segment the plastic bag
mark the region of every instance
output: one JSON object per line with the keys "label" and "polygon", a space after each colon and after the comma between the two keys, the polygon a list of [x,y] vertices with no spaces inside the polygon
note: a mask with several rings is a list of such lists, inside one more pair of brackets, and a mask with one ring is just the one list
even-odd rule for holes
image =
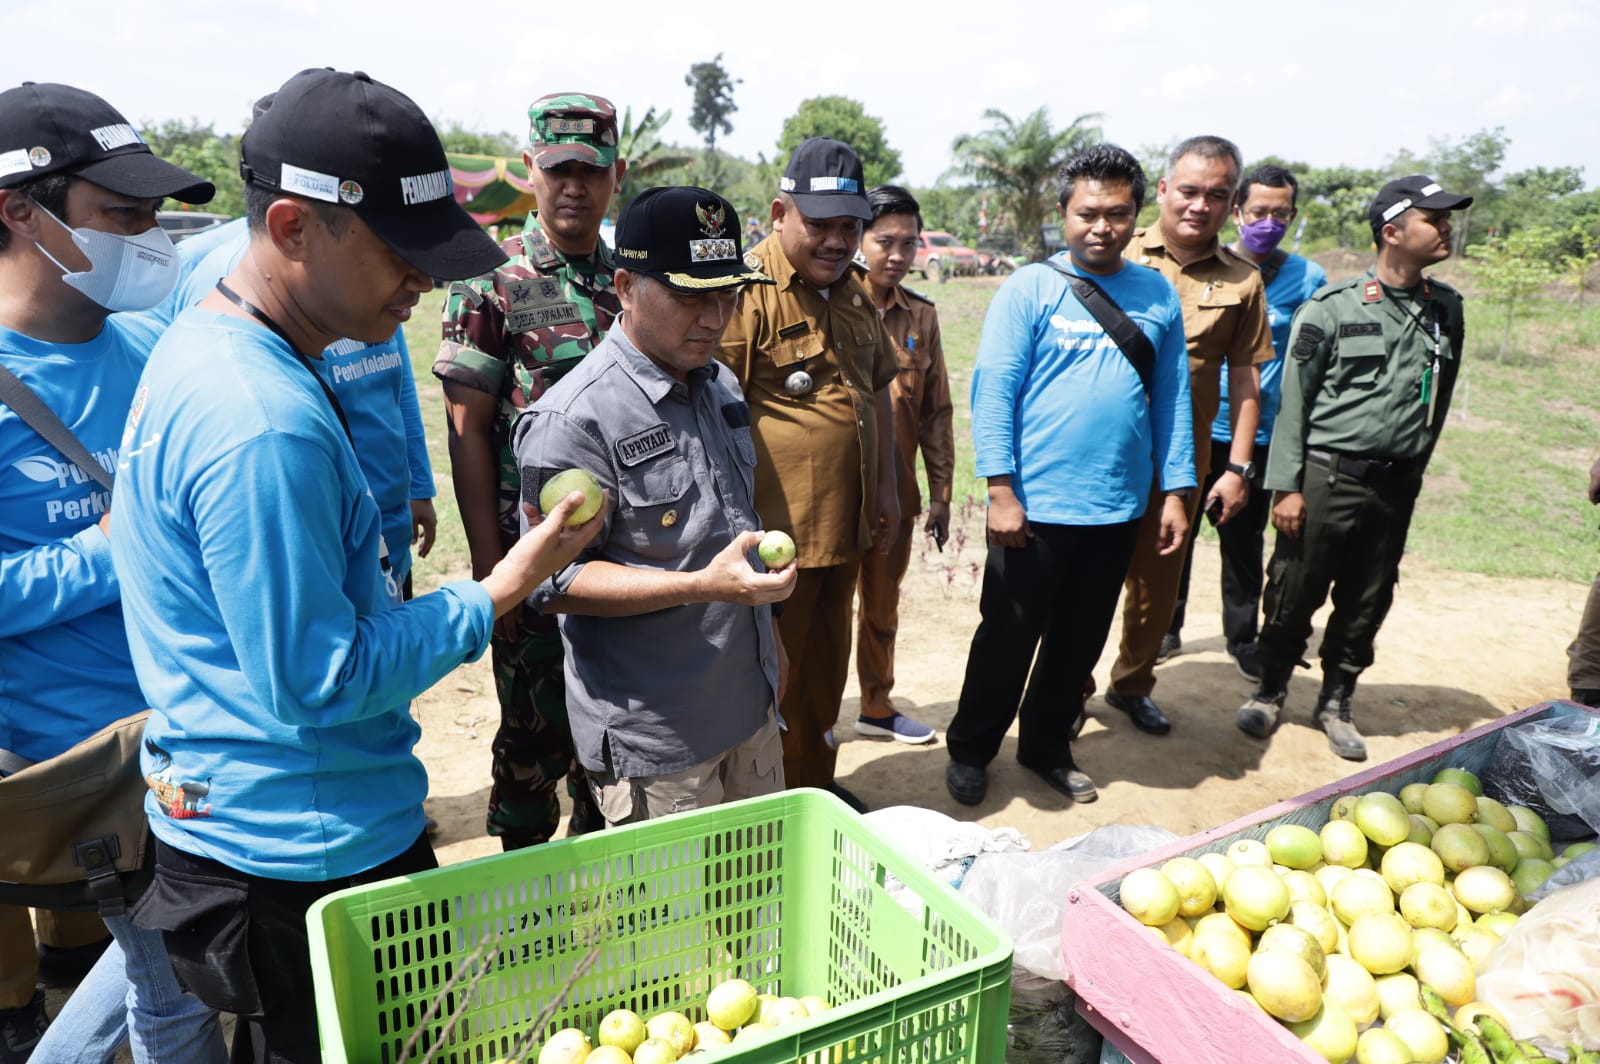
{"label": "plastic bag", "polygon": [[1482,777],[1485,793],[1503,803],[1525,805],[1544,818],[1554,840],[1588,837],[1600,831],[1600,715],[1569,708],[1545,718],[1505,729],[1498,738],[1493,756]]}
{"label": "plastic bag", "polygon": [[959,888],[974,858],[979,854],[1025,851],[1031,848],[1031,842],[1013,827],[990,829],[978,823],[959,821],[936,811],[914,806],[894,806],[869,812],[865,818],[875,828],[892,838],[941,880]]}
{"label": "plastic bag", "polygon": [[1014,989],[1008,1017],[1006,1064],[1095,1064],[1099,1060],[1101,1039],[1097,1032],[1078,1016],[1071,997],[1041,990],[1030,991]]}
{"label": "plastic bag", "polygon": [[1531,1039],[1549,1049],[1564,1049],[1574,1039],[1590,1049],[1600,1049],[1600,880],[1590,880],[1555,892],[1529,910],[1508,933],[1490,957],[1487,970],[1477,980],[1478,999],[1502,1011],[1516,1039]]}
{"label": "plastic bag", "polygon": [[1579,855],[1557,870],[1542,884],[1526,897],[1529,903],[1537,903],[1560,889],[1600,877],[1600,850],[1592,850]]}
{"label": "plastic bag", "polygon": [[1163,828],[1113,825],[1076,837],[1043,851],[1023,854],[983,854],[976,858],[961,887],[963,897],[1002,925],[1014,942],[1013,985],[1019,989],[1042,982],[1064,985],[1065,969],[1060,956],[1061,925],[1070,887],[1128,858],[1140,854],[1178,838]]}

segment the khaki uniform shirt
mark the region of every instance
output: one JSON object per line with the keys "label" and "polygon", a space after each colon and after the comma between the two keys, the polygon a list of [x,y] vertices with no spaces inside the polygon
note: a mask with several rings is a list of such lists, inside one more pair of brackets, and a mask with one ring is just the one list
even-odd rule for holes
{"label": "khaki uniform shirt", "polygon": [[[747,253],[746,262],[775,280],[775,285],[747,285],[722,339],[718,358],[732,370],[749,403],[757,455],[756,506],[765,529],[787,530],[796,542],[798,563],[804,569],[852,562],[870,545],[877,490],[877,422],[875,393],[891,384],[897,375],[894,351],[865,287],[849,272],[823,295],[801,279],[772,235]],[[801,370],[811,378],[811,390],[791,395],[784,382]]]}
{"label": "khaki uniform shirt", "polygon": [[1424,277],[1416,288],[1401,290],[1382,285],[1371,272],[1320,289],[1296,313],[1289,340],[1282,397],[1265,484],[1271,490],[1301,491],[1308,447],[1356,457],[1427,461],[1445,422],[1460,366],[1463,313],[1463,298],[1447,284]]}
{"label": "khaki uniform shirt", "polygon": [[1159,224],[1137,230],[1123,256],[1129,261],[1150,267],[1162,273],[1176,288],[1182,308],[1189,356],[1191,395],[1194,411],[1198,472],[1202,481],[1209,467],[1211,425],[1220,405],[1220,379],[1225,367],[1240,367],[1272,361],[1275,355],[1259,269],[1218,242],[1210,254],[1182,266],[1167,251]]}
{"label": "khaki uniform shirt", "polygon": [[[954,462],[953,415],[948,374],[943,353],[937,313],[932,299],[903,285],[894,287],[889,304],[880,317],[894,349],[899,369],[890,393],[894,418],[894,440],[902,519],[908,519],[921,512],[922,502],[916,478],[916,454],[921,447],[928,480],[930,501],[950,502]],[[854,272],[866,286],[865,272],[858,267]]]}

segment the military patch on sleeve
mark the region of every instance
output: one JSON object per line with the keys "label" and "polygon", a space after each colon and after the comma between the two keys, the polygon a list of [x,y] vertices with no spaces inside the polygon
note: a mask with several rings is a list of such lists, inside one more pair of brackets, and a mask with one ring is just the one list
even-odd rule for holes
{"label": "military patch on sleeve", "polygon": [[721,411],[727,426],[734,428],[748,428],[751,424],[748,406],[745,402],[733,402],[722,405]]}
{"label": "military patch on sleeve", "polygon": [[1295,345],[1292,352],[1297,361],[1303,361],[1311,357],[1325,338],[1325,332],[1319,327],[1310,323],[1304,323],[1299,328]]}
{"label": "military patch on sleeve", "polygon": [[449,289],[447,299],[459,296],[469,304],[472,308],[476,308],[483,303],[483,295],[475,286],[466,281],[457,280],[452,282]]}
{"label": "military patch on sleeve", "polygon": [[631,467],[651,458],[675,450],[675,444],[671,431],[665,423],[659,423],[652,427],[617,440],[615,448],[619,463],[625,467]]}
{"label": "military patch on sleeve", "polygon": [[1339,325],[1338,335],[1340,339],[1365,336],[1382,336],[1382,325],[1378,322],[1344,322]]}
{"label": "military patch on sleeve", "polygon": [[519,309],[514,307],[507,313],[505,321],[507,331],[513,333],[526,333],[537,329],[570,324],[579,324],[583,321],[576,303],[561,302]]}

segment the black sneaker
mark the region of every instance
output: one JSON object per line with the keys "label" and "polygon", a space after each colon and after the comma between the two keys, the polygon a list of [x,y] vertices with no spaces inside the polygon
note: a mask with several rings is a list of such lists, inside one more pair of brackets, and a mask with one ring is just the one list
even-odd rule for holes
{"label": "black sneaker", "polygon": [[1174,632],[1169,632],[1162,637],[1156,658],[1156,663],[1160,664],[1179,654],[1182,648],[1182,641],[1180,635]]}
{"label": "black sneaker", "polygon": [[45,998],[43,992],[36,990],[31,1000],[21,1008],[0,1010],[0,1064],[25,1064],[48,1026],[49,1018],[45,1009]]}
{"label": "black sneaker", "polygon": [[1250,643],[1230,644],[1227,649],[1228,656],[1232,659],[1238,671],[1243,678],[1254,683],[1259,683],[1261,679],[1261,668],[1258,645],[1251,641]]}

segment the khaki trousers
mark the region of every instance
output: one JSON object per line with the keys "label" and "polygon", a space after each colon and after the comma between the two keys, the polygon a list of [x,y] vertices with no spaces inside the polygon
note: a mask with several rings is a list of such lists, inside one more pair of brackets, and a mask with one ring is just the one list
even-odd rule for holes
{"label": "khaki trousers", "polygon": [[[1153,485],[1149,503],[1140,523],[1133,554],[1124,583],[1122,634],[1118,657],[1112,668],[1109,688],[1111,692],[1125,696],[1151,695],[1156,683],[1154,669],[1161,642],[1169,627],[1176,604],[1186,552],[1181,549],[1165,556],[1158,555],[1157,547],[1164,497],[1158,481]],[[1198,516],[1201,501],[1199,488],[1190,489],[1187,505],[1188,520],[1191,529]]]}
{"label": "khaki trousers", "polygon": [[862,715],[883,717],[891,712],[889,696],[895,682],[894,663],[901,582],[907,570],[915,523],[914,517],[902,521],[897,538],[886,556],[871,551],[860,560],[859,603],[857,612],[856,661]]}
{"label": "khaki trousers", "polygon": [[859,559],[839,565],[800,570],[794,592],[784,603],[778,627],[789,661],[787,690],[779,708],[787,728],[783,735],[784,774],[787,787],[825,787],[833,782],[837,757],[831,738],[848,672],[851,633],[851,611],[860,565]]}

